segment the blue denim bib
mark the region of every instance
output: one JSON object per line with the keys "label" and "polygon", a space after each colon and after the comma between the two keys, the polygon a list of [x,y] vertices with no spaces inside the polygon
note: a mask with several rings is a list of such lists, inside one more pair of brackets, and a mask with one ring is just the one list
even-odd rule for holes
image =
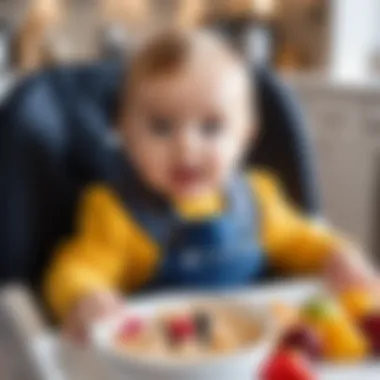
{"label": "blue denim bib", "polygon": [[181,218],[171,207],[169,203],[148,190],[134,177],[135,181],[128,181],[122,194],[127,208],[132,214],[137,224],[153,239],[161,246],[161,260],[156,274],[149,286],[155,289],[163,287],[187,287],[218,288],[244,285],[259,278],[263,273],[266,266],[263,252],[259,242],[258,213],[257,206],[250,187],[243,175],[239,173],[231,182],[225,192],[226,208],[219,216],[208,219],[197,221],[192,221]]}

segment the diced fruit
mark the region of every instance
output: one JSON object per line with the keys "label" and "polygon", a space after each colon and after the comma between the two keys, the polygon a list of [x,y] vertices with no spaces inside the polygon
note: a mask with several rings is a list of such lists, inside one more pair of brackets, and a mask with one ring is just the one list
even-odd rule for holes
{"label": "diced fruit", "polygon": [[347,291],[343,293],[339,296],[339,300],[341,304],[344,309],[350,316],[352,318],[357,321],[366,315],[370,313],[375,309],[376,305],[375,297],[368,291],[357,289],[359,290],[353,290]]}
{"label": "diced fruit", "polygon": [[277,352],[265,365],[260,375],[260,380],[314,380],[317,378],[313,372],[310,364],[306,358],[298,352],[285,350]]}
{"label": "diced fruit", "polygon": [[309,320],[314,320],[314,321],[327,319],[332,317],[335,315],[339,314],[339,307],[332,299],[319,297],[313,299],[304,306],[302,312],[303,317]]}
{"label": "diced fruit", "polygon": [[196,328],[193,319],[189,316],[179,316],[172,319],[167,322],[167,331],[169,335],[170,340],[175,343],[181,341],[191,338],[196,334]]}
{"label": "diced fruit", "polygon": [[376,311],[364,317],[361,322],[361,326],[362,330],[369,341],[371,353],[378,358],[380,355],[380,311]]}
{"label": "diced fruit", "polygon": [[322,355],[322,341],[319,335],[311,328],[305,325],[298,325],[288,330],[282,337],[280,343],[280,347],[293,349],[298,350],[306,354],[309,358],[314,359],[319,359]]}
{"label": "diced fruit", "polygon": [[348,317],[337,318],[328,321],[321,327],[321,331],[324,347],[324,355],[327,360],[346,362],[354,362],[359,361],[366,357],[368,350],[368,345],[364,336],[358,328],[351,321]]}
{"label": "diced fruit", "polygon": [[119,339],[122,341],[127,341],[136,337],[143,331],[144,327],[144,323],[142,319],[138,317],[129,317],[126,321],[122,326],[119,333]]}
{"label": "diced fruit", "polygon": [[332,300],[328,299],[318,299],[307,305],[304,311],[304,321],[314,329],[321,338],[323,349],[323,355],[325,359],[333,361],[357,361],[363,359],[366,355],[368,350],[368,346],[364,336],[344,310],[336,303]]}
{"label": "diced fruit", "polygon": [[203,312],[199,312],[194,314],[193,318],[196,329],[197,335],[200,340],[205,343],[209,342],[211,338],[212,326],[212,320],[211,316],[207,313]]}

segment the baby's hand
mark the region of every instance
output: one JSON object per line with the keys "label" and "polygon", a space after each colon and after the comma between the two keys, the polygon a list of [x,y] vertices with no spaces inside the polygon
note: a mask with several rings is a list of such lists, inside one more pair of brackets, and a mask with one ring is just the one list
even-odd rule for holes
{"label": "baby's hand", "polygon": [[326,280],[328,285],[335,293],[339,293],[354,289],[359,290],[377,291],[376,287],[379,284],[374,267],[366,256],[355,247],[347,247],[332,254],[327,264],[325,274]]}
{"label": "baby's hand", "polygon": [[66,337],[78,343],[84,344],[88,343],[89,335],[91,327],[97,322],[103,319],[116,315],[122,311],[125,304],[123,298],[116,294],[116,293],[104,291],[105,292],[97,292],[84,297],[78,301],[76,305],[69,314],[64,324],[63,332]]}

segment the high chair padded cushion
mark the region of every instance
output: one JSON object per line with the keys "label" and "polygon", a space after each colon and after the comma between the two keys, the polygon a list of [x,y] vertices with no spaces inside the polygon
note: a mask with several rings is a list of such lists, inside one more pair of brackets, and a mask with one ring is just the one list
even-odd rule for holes
{"label": "high chair padded cushion", "polygon": [[[1,106],[0,113],[0,283],[17,280],[27,281],[37,286],[49,260],[49,254],[56,242],[72,232],[75,209],[81,189],[89,183],[100,181],[109,182],[123,170],[120,150],[112,133],[117,114],[117,100],[123,71],[120,62],[103,62],[80,67],[64,67],[41,73],[22,81]],[[292,200],[307,212],[317,212],[318,208],[313,165],[310,153],[311,148],[300,112],[290,93],[267,68],[257,71],[259,99],[259,110],[261,117],[261,137],[249,157],[249,162],[270,168],[283,182]]]}

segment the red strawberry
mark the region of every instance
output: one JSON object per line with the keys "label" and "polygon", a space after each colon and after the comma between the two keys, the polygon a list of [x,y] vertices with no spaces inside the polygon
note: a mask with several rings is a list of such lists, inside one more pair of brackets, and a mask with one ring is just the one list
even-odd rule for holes
{"label": "red strawberry", "polygon": [[317,378],[311,369],[310,364],[303,355],[295,351],[284,350],[276,353],[265,365],[260,375],[260,380],[316,380]]}
{"label": "red strawberry", "polygon": [[172,319],[168,321],[167,326],[167,330],[171,340],[175,342],[182,341],[192,337],[196,334],[196,327],[194,322],[191,317],[184,316],[180,316]]}
{"label": "red strawberry", "polygon": [[122,326],[120,330],[119,335],[121,340],[124,341],[135,338],[137,335],[141,333],[144,327],[144,323],[142,319],[138,317],[129,317]]}
{"label": "red strawberry", "polygon": [[370,343],[372,354],[376,357],[380,357],[380,311],[376,311],[369,314],[364,317],[361,322],[360,326],[365,335]]}

